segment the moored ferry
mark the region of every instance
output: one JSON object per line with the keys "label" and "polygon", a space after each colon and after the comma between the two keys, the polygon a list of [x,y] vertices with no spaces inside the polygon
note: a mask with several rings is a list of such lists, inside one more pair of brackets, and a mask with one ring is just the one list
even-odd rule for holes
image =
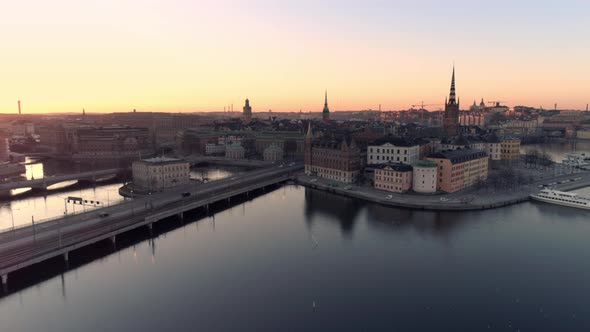
{"label": "moored ferry", "polygon": [[575,193],[566,192],[558,191],[550,189],[542,189],[539,193],[535,195],[531,195],[531,198],[538,201],[560,205],[579,208],[586,209],[590,210],[590,198],[582,197]]}
{"label": "moored ferry", "polygon": [[562,162],[566,165],[576,167],[582,167],[589,166],[590,164],[590,154],[584,153],[571,153],[566,156],[566,157]]}

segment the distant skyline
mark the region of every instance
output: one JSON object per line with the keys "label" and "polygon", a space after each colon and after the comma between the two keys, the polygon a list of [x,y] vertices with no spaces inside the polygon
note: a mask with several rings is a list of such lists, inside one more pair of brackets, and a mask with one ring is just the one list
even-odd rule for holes
{"label": "distant skyline", "polygon": [[233,103],[235,111],[240,111],[246,98],[250,99],[253,112],[322,111],[326,88],[331,111],[369,109],[396,110],[409,108],[414,104],[441,104],[430,109],[441,108],[448,93],[453,62],[456,66],[457,92],[463,110],[483,97],[486,101],[500,100],[511,106],[522,105],[552,109],[557,102],[559,109],[584,109],[590,101],[590,25],[588,21],[590,2],[572,0],[558,1],[502,0],[486,3],[465,0],[371,1],[270,1],[113,0],[91,1],[67,0],[20,0],[0,5],[0,53],[0,113],[17,113],[17,100],[21,100],[24,114],[52,112],[118,112],[141,111],[184,112],[219,111]]}

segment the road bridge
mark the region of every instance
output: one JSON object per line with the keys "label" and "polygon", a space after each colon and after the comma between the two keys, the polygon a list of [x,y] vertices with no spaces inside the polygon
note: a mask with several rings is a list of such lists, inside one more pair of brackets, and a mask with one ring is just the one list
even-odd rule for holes
{"label": "road bridge", "polygon": [[116,244],[116,236],[145,225],[151,229],[154,223],[171,216],[183,218],[185,212],[199,208],[208,209],[210,204],[230,199],[239,195],[247,195],[253,191],[284,182],[293,178],[295,173],[304,169],[301,162],[290,166],[272,167],[241,174],[237,176],[197,185],[193,184],[184,185],[168,191],[138,198],[118,204],[73,215],[68,215],[38,224],[9,230],[0,233],[0,273],[2,284],[6,287],[9,273],[61,255],[68,262],[69,252],[103,240],[109,240]]}
{"label": "road bridge", "polygon": [[0,184],[0,192],[4,192],[15,189],[26,188],[30,188],[38,190],[46,190],[49,186],[63,182],[76,180],[77,181],[82,181],[95,182],[117,176],[123,169],[106,169],[104,170],[99,170],[87,172],[48,176],[38,179],[5,182]]}

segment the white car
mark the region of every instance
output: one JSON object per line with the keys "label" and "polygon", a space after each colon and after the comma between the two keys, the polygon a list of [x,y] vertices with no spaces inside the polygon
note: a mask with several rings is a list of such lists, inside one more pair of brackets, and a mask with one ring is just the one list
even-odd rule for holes
{"label": "white car", "polygon": [[393,197],[393,195],[387,195],[385,198],[389,200],[391,200]]}
{"label": "white car", "polygon": [[318,179],[314,178],[315,179],[311,179],[310,182],[314,183],[318,181]]}

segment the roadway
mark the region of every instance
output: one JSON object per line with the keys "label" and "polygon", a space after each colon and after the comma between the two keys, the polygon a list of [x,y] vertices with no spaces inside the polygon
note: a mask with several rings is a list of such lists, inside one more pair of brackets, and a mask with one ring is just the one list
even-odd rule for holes
{"label": "roadway", "polygon": [[118,169],[107,169],[103,170],[99,170],[87,172],[68,174],[48,176],[38,179],[5,182],[0,184],[0,191],[4,191],[22,188],[27,188],[44,189],[51,185],[67,181],[78,180],[90,180],[95,181],[102,178],[116,175],[122,170]]}
{"label": "roadway", "polygon": [[118,204],[73,215],[69,215],[49,221],[0,233],[0,276],[38,262],[45,260],[81,247],[144,225],[148,225],[165,217],[177,214],[257,189],[261,187],[284,181],[303,168],[302,162],[279,167],[277,166],[253,171],[216,181],[181,186],[170,190],[132,199]]}

